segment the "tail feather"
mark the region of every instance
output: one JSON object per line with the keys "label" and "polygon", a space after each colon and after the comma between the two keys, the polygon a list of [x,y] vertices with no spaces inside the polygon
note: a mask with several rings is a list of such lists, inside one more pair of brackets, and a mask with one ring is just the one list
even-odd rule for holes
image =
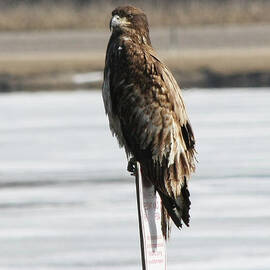
{"label": "tail feather", "polygon": [[[189,212],[191,203],[190,200],[190,194],[188,190],[187,181],[186,177],[183,177],[181,183],[181,191],[179,192],[171,187],[166,187],[164,179],[168,179],[167,171],[162,167],[158,166],[158,164],[153,164],[151,161],[147,162],[145,161],[140,164],[142,165],[141,170],[144,183],[150,183],[154,185],[156,189],[159,194],[162,201],[162,215],[161,219],[162,223],[162,230],[164,238],[168,240],[170,233],[170,219],[172,219],[174,223],[179,229],[182,228],[182,221],[187,226],[189,226],[190,217]],[[180,194],[176,197],[176,193]]]}
{"label": "tail feather", "polygon": [[186,178],[183,186],[182,186],[180,195],[175,199],[170,196],[167,195],[162,192],[158,192],[161,198],[163,207],[162,210],[162,231],[165,239],[168,239],[170,234],[170,230],[169,219],[171,218],[176,226],[180,229],[181,227],[182,229],[182,220],[186,226],[189,226],[190,216],[189,212],[191,203],[189,198],[190,196],[186,182]]}
{"label": "tail feather", "polygon": [[161,192],[159,192],[160,198],[161,196],[162,203],[166,209],[168,214],[174,222],[176,226],[181,228],[182,227],[181,218],[181,214],[180,209],[175,200],[172,198],[168,196]]}
{"label": "tail feather", "polygon": [[189,226],[190,216],[189,212],[191,203],[190,198],[190,194],[187,186],[186,179],[185,177],[184,185],[181,188],[181,192],[179,197],[178,195],[176,202],[177,200],[177,205],[178,205],[180,209],[181,217],[186,226]]}

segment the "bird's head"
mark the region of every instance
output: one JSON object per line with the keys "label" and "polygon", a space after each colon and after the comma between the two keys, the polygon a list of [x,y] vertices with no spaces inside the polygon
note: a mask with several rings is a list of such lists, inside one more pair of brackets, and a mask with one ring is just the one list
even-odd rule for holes
{"label": "bird's head", "polygon": [[129,35],[135,35],[140,36],[143,40],[144,38],[144,43],[149,43],[150,45],[149,32],[148,23],[147,18],[145,14],[141,9],[131,6],[122,6],[117,8],[112,11],[112,17],[110,23],[110,29],[113,33],[117,33]]}

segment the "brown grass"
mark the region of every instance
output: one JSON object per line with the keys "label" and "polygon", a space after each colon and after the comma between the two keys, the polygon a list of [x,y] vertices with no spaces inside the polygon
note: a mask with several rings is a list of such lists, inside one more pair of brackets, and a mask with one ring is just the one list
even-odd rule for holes
{"label": "brown grass", "polygon": [[[183,88],[195,87],[240,86],[269,86],[270,56],[270,48],[255,49],[257,48],[229,50],[224,49],[206,50],[188,50],[180,53],[177,51],[161,51],[160,54],[172,71],[175,77]],[[4,90],[35,90],[76,89],[80,87],[99,89],[101,88],[101,82],[90,83],[86,85],[80,86],[76,85],[72,80],[72,76],[77,72],[85,72],[102,70],[104,65],[104,53],[97,53],[90,52],[86,53],[78,53],[46,54],[18,55],[0,57],[0,76],[2,73],[2,88],[6,83]],[[255,80],[254,74],[258,74]]]}
{"label": "brown grass", "polygon": [[[164,51],[160,51],[161,58],[172,70],[182,72],[196,72],[203,69],[207,69],[218,73],[228,75],[236,73],[261,72],[270,70],[270,48],[250,48],[228,49],[219,48],[221,49],[197,50],[198,49],[186,50],[180,52],[175,50]],[[68,73],[85,72],[103,70],[104,64],[105,52],[94,52],[54,53],[35,53],[23,55],[1,56],[0,61],[0,74],[9,74],[21,76],[27,76],[50,73]]]}
{"label": "brown grass", "polygon": [[1,55],[0,60],[0,74],[9,74],[21,76],[29,76],[41,74],[52,73],[71,73],[91,71],[102,70],[104,67],[105,52],[67,52],[60,53],[48,52],[44,53],[18,54],[9,55],[5,56]]}
{"label": "brown grass", "polygon": [[[215,24],[241,24],[270,22],[270,1],[259,0],[255,1],[248,0],[206,1],[193,0],[182,2],[174,2],[170,5],[163,1],[156,1],[157,5],[151,5],[146,1],[138,1],[131,2],[144,9],[148,16],[151,26],[190,25]],[[76,6],[71,2],[64,4],[56,1],[51,3],[51,1],[33,5],[19,4],[12,7],[8,6],[0,8],[0,30],[29,30],[52,29],[63,29],[102,28],[107,27],[111,11],[115,6],[109,1],[101,1],[96,3],[83,6]],[[118,1],[120,5],[122,1]]]}

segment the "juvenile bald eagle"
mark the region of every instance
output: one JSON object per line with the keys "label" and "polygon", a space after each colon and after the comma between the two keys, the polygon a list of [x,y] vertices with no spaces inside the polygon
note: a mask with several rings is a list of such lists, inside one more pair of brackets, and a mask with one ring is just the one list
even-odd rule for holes
{"label": "juvenile bald eagle", "polygon": [[141,164],[141,170],[143,181],[147,181],[154,185],[162,200],[162,229],[164,237],[168,238],[170,229],[169,222],[170,217],[178,228],[182,227],[182,221],[189,227],[190,195],[188,189],[187,180],[195,169],[194,161],[195,148],[194,150],[195,141],[191,125],[188,118],[180,89],[172,74],[167,67],[158,57],[151,44],[147,19],[142,10],[131,6],[123,6],[113,10],[110,25],[112,33],[108,44],[104,71],[103,94],[104,106],[109,119],[110,128],[113,134],[118,139],[120,146],[125,148],[127,155]]}

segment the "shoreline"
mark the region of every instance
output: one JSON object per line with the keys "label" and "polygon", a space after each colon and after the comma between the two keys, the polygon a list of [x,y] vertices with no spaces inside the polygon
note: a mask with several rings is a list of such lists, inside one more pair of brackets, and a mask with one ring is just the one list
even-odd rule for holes
{"label": "shoreline", "polygon": [[[207,69],[202,69],[196,72],[172,72],[181,89],[198,88],[227,88],[231,87],[235,88],[248,87],[269,87],[270,83],[270,71],[264,71],[243,73],[225,74],[217,73]],[[69,73],[55,74],[47,73],[49,74],[35,75],[29,77],[5,75],[1,74],[0,77],[0,93],[16,92],[23,91],[37,92],[46,90],[51,91],[72,90],[85,89],[92,90],[101,89],[102,85],[102,80],[98,80],[89,82],[87,81],[80,83],[76,83],[73,78],[76,76],[81,75],[81,73]],[[95,71],[92,73],[102,73],[102,71]],[[90,72],[86,74],[92,74]]]}
{"label": "shoreline", "polygon": [[[239,87],[270,86],[270,25],[251,25],[243,27],[239,26],[223,27],[219,26],[188,28],[164,29],[152,29],[151,33],[152,43],[161,59],[170,69],[182,88],[199,87]],[[0,92],[20,91],[29,90],[34,91],[47,89],[52,90],[87,88],[101,88],[101,80],[76,84],[72,79],[76,74],[96,72],[102,72],[104,67],[106,47],[109,37],[109,31],[91,31],[69,31],[4,33],[0,34]]]}

